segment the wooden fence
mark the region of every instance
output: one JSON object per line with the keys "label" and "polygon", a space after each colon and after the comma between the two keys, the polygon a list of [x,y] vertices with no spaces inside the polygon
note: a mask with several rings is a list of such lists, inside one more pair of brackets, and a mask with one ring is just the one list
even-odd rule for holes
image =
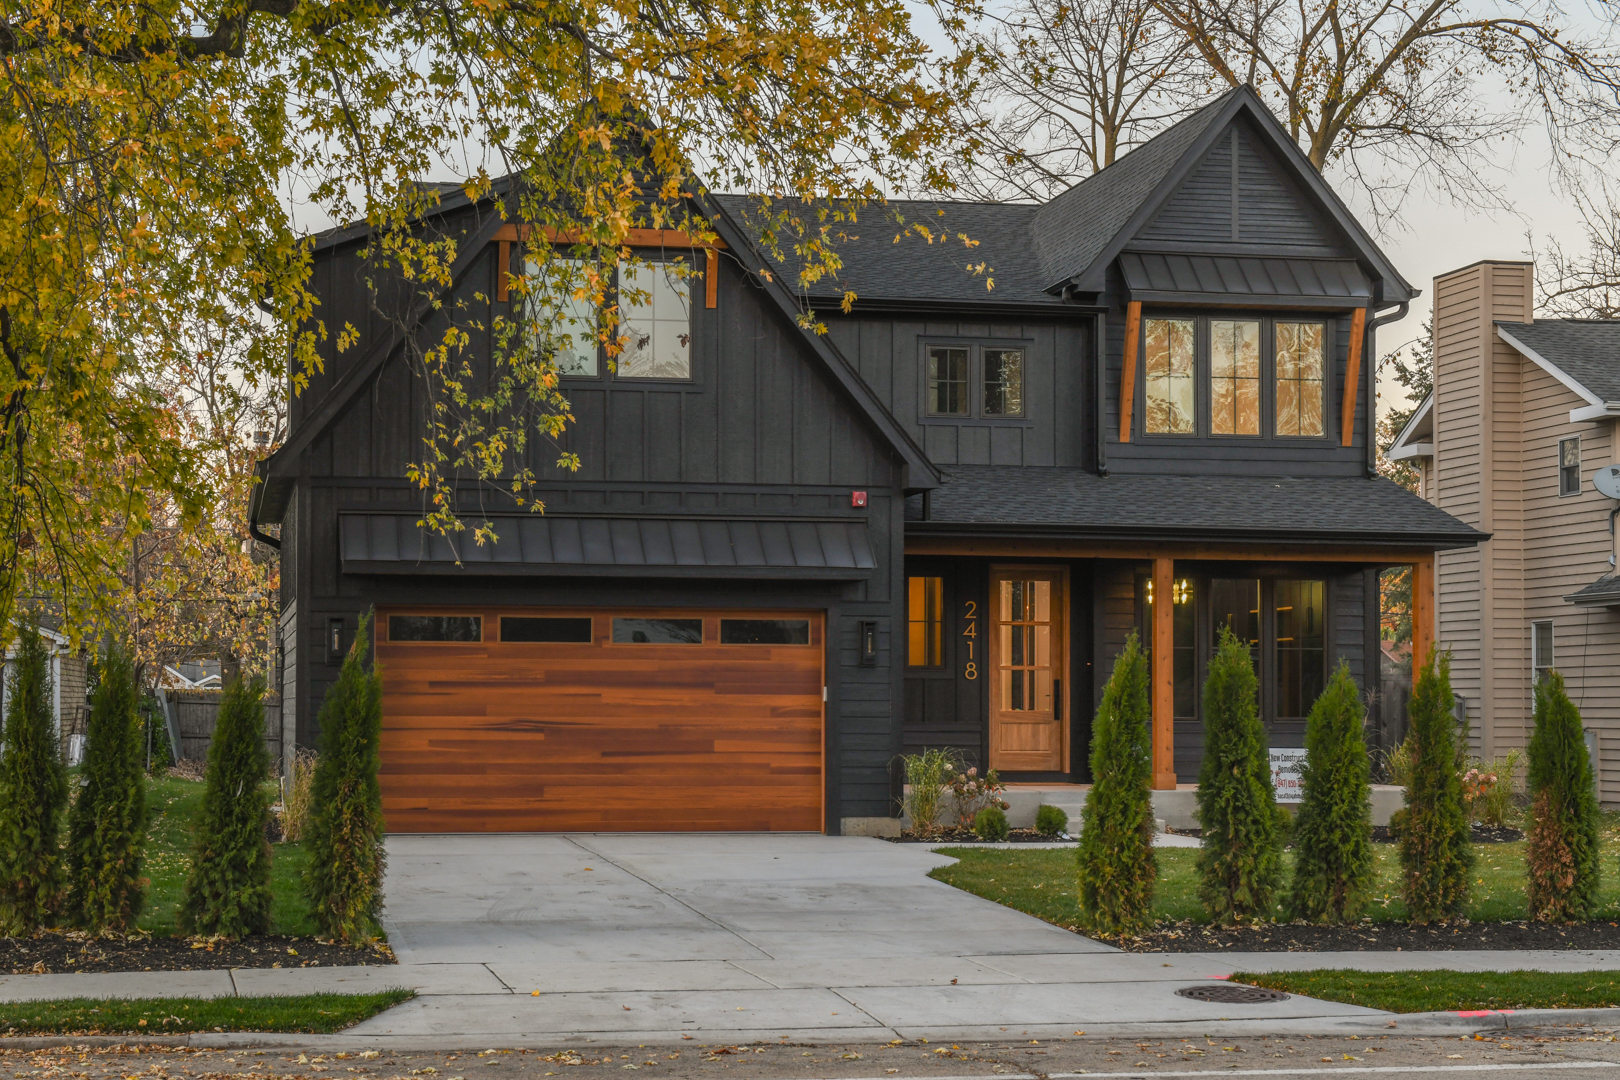
{"label": "wooden fence", "polygon": [[[169,712],[170,730],[179,734],[178,757],[184,760],[205,761],[218,715],[222,694],[217,691],[170,691],[164,693]],[[272,768],[279,771],[281,756],[281,705],[279,697],[267,696],[265,700],[265,745],[271,757]]]}

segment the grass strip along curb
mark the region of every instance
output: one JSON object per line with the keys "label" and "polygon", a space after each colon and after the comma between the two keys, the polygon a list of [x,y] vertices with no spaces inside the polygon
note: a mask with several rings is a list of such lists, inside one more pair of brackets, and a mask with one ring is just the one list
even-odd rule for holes
{"label": "grass strip along curb", "polygon": [[1235,973],[1230,981],[1326,1000],[1401,1013],[1542,1009],[1582,1009],[1620,1006],[1620,971],[1556,972],[1525,970],[1501,972],[1467,972],[1443,970],[1372,972],[1344,969],[1322,969],[1264,974]]}
{"label": "grass strip along curb", "polygon": [[319,994],[253,997],[106,999],[79,998],[0,1003],[0,1036],[71,1035],[166,1035],[202,1032],[265,1032],[327,1034],[344,1029],[415,997],[413,990],[392,989],[368,994]]}

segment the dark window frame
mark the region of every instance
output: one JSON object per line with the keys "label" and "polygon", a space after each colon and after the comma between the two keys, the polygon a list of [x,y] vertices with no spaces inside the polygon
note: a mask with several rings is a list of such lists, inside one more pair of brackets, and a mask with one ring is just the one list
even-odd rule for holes
{"label": "dark window frame", "polygon": [[[1332,445],[1334,408],[1339,395],[1338,374],[1342,311],[1233,309],[1216,311],[1168,307],[1143,310],[1138,337],[1132,411],[1132,440],[1176,442],[1211,441],[1238,446],[1307,445]],[[1213,375],[1211,322],[1260,322],[1260,432],[1256,434],[1217,434],[1212,429]],[[1188,435],[1147,431],[1147,321],[1161,319],[1194,321],[1194,431]],[[1319,323],[1324,327],[1323,429],[1321,435],[1292,435],[1277,432],[1276,327],[1278,323]]]}
{"label": "dark window frame", "polygon": [[[689,375],[684,378],[623,376],[616,370],[609,370],[606,346],[599,343],[596,375],[559,373],[559,379],[584,386],[598,386],[621,382],[629,386],[668,386],[689,388],[702,382],[698,360],[698,311],[703,305],[698,302],[699,291],[694,282],[704,283],[705,270],[696,256],[653,249],[633,249],[636,258],[649,265],[684,263],[693,269],[683,280],[688,292],[689,336]],[[620,296],[620,277],[623,266],[622,262],[614,267],[612,284],[607,290],[604,301],[618,308]],[[619,325],[615,323],[614,334],[619,333]],[[613,360],[616,369],[619,361],[616,356]]]}
{"label": "dark window frame", "polygon": [[[1579,496],[1581,492],[1581,440],[1579,434],[1558,439],[1557,450],[1557,467],[1559,491],[1559,498]],[[1571,465],[1565,462],[1565,447],[1574,447],[1574,461]]]}
{"label": "dark window frame", "polygon": [[[919,421],[927,425],[953,424],[1033,426],[1030,403],[1031,361],[1036,348],[1034,339],[993,337],[953,337],[944,335],[919,337]],[[986,412],[985,352],[1017,349],[1023,353],[1022,389],[1022,409],[1019,414]],[[967,350],[966,413],[938,413],[932,411],[930,351],[936,348]]]}
{"label": "dark window frame", "polygon": [[[907,641],[905,667],[907,671],[926,671],[939,670],[946,667],[945,628],[946,621],[945,606],[945,575],[934,573],[923,573],[906,575],[907,605],[906,615]],[[924,598],[924,619],[911,619],[911,589],[913,580],[924,582],[924,592],[928,589],[927,582],[937,582],[937,598],[936,618],[932,620],[927,619],[927,597]],[[911,654],[911,642],[912,628],[919,625],[923,627],[925,643],[924,653],[926,662],[928,627],[934,628],[934,644],[938,650],[933,663],[914,663]]]}

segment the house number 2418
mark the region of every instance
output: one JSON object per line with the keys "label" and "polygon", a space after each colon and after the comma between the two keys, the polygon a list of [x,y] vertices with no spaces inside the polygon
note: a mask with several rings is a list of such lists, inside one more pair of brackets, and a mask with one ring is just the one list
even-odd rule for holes
{"label": "house number 2418", "polygon": [[961,635],[967,639],[967,660],[964,671],[964,677],[969,680],[974,680],[979,676],[976,664],[975,649],[977,634],[977,607],[975,601],[970,600],[965,602],[965,611],[964,618],[966,625]]}

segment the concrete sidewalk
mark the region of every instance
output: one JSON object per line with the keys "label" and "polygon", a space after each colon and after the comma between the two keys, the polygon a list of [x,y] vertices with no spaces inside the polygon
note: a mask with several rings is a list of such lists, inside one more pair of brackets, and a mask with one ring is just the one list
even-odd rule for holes
{"label": "concrete sidewalk", "polygon": [[950,860],[925,848],[869,839],[804,836],[589,836],[390,837],[387,924],[400,966],[0,977],[0,998],[280,994],[413,987],[419,998],[354,1027],[342,1037],[385,1045],[484,1046],[789,1040],[813,1042],[907,1039],[1051,1038],[1136,1031],[1325,1032],[1382,1029],[1390,1014],[1304,998],[1257,1005],[1217,1005],[1177,997],[1175,990],[1238,972],[1340,967],[1380,970],[1620,969],[1620,952],[1488,952],[1128,954],[927,878],[927,871]]}

